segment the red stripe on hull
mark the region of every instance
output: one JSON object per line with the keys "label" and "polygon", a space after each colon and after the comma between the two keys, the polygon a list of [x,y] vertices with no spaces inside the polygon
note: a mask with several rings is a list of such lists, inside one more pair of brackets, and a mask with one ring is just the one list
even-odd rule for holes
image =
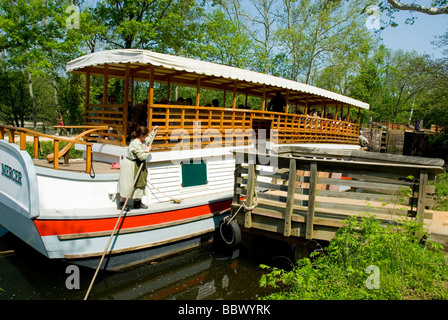
{"label": "red stripe on hull", "polygon": [[[204,205],[177,210],[169,211],[133,216],[124,217],[121,222],[119,229],[124,229],[148,226],[192,218],[229,209],[231,204],[232,200],[225,200]],[[41,237],[42,236],[47,236],[86,233],[106,231],[112,231],[118,218],[105,218],[103,219],[75,219],[53,220],[43,220],[35,219],[34,223]]]}

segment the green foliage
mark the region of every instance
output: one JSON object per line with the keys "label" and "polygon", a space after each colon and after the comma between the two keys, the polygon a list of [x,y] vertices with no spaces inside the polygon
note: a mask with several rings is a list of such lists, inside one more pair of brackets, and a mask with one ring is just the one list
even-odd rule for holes
{"label": "green foliage", "polygon": [[[404,221],[400,224],[383,225],[372,214],[361,217],[353,217],[345,221],[345,225],[337,231],[336,236],[322,253],[313,253],[310,258],[304,258],[298,261],[294,269],[290,272],[262,265],[262,268],[269,269],[270,273],[263,276],[260,281],[261,286],[277,287],[278,291],[262,299],[407,299],[448,299],[448,266],[447,257],[443,252],[440,244],[427,240],[422,244],[422,237],[425,233],[422,225],[415,220]],[[378,270],[378,288],[369,286],[372,282],[373,273],[368,273],[372,265]]]}
{"label": "green foliage", "polygon": [[[54,145],[53,141],[41,141],[40,143],[39,141],[38,158],[41,159],[46,159],[46,158],[48,154],[52,154],[54,151]],[[82,158],[83,152],[79,150],[75,150],[75,149],[74,145],[70,148],[69,155],[70,159],[73,159]],[[33,143],[27,141],[26,146],[26,150],[30,155],[33,159],[34,155],[34,150]],[[59,150],[63,149],[67,144],[67,142],[61,141],[60,140],[59,146]]]}
{"label": "green foliage", "polygon": [[[138,48],[201,59],[268,73],[289,79],[305,82],[367,102],[372,107],[361,116],[373,117],[374,121],[388,120],[406,123],[413,107],[414,122],[416,118],[424,119],[425,126],[432,124],[447,125],[448,117],[447,104],[448,64],[446,59],[435,60],[412,52],[394,52],[382,46],[378,36],[367,29],[365,25],[368,14],[365,9],[373,1],[276,0],[268,1],[252,0],[242,3],[236,0],[217,1],[195,0],[141,0],[100,1],[36,0],[0,0],[0,47],[2,51],[0,62],[0,122],[23,127],[26,121],[43,122],[44,126],[54,124],[57,111],[62,111],[67,125],[83,124],[84,77],[64,74],[65,63],[76,57],[103,49]],[[97,103],[102,90],[102,79],[91,78],[90,103]],[[79,7],[79,28],[68,28],[66,23],[72,12],[66,10],[71,3]],[[134,87],[134,103],[139,103],[148,96],[146,83]],[[121,98],[124,86],[119,81],[109,80],[109,93]],[[389,4],[386,2],[379,4],[382,11],[394,13]],[[435,44],[444,48],[448,37],[444,34]],[[249,97],[252,107],[260,104]],[[246,102],[242,97],[237,104]],[[164,96],[161,89],[158,97]],[[206,101],[215,98],[206,96]]]}
{"label": "green foliage", "polygon": [[443,173],[437,175],[435,180],[430,182],[431,183],[436,186],[435,187],[435,202],[434,209],[437,210],[448,210],[448,173]]}

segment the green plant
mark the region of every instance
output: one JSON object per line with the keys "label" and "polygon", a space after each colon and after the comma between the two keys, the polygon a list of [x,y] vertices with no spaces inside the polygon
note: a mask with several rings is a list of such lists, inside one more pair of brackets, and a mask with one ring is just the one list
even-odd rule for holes
{"label": "green plant", "polygon": [[[298,261],[296,267],[290,272],[262,265],[261,267],[271,271],[260,278],[260,286],[270,286],[279,290],[263,299],[448,299],[448,276],[447,259],[440,244],[426,240],[423,226],[413,219],[407,219],[398,224],[385,224],[371,215],[361,217],[353,217],[345,221],[345,225],[338,230],[335,237],[323,253],[312,253],[310,258],[304,258]],[[369,287],[368,282],[372,280],[373,275],[368,273],[372,268],[377,270],[377,289]]]}
{"label": "green plant", "polygon": [[437,210],[448,210],[448,173],[441,173],[436,176],[435,180],[430,182],[431,184],[435,186],[435,202],[434,209]]}
{"label": "green plant", "polygon": [[[46,158],[48,154],[52,154],[54,151],[54,145],[53,141],[40,141],[39,144],[38,158],[41,159],[46,159]],[[73,159],[82,158],[83,152],[79,150],[75,150],[74,146],[73,145],[70,149],[69,153],[70,159]],[[33,159],[34,155],[33,143],[27,141],[26,146],[26,150],[30,155]],[[67,145],[67,142],[61,141],[59,144],[59,151]]]}

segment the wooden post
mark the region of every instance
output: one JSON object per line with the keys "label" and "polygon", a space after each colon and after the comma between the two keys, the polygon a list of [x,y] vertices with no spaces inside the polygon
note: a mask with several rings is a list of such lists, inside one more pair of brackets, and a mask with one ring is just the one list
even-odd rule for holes
{"label": "wooden post", "polygon": [[310,166],[310,176],[309,187],[308,206],[306,222],[306,234],[305,238],[308,239],[312,239],[313,237],[313,224],[315,208],[316,187],[317,183],[317,163],[311,163]]}
{"label": "wooden post", "polygon": [[291,91],[287,90],[286,100],[285,113],[288,114],[289,112],[289,100],[290,92]]}
{"label": "wooden post", "polygon": [[[109,66],[106,64],[105,66],[103,82],[103,98],[101,102],[102,105],[107,105],[107,100],[108,86],[108,82]],[[102,111],[104,112],[104,110],[102,107]]]}
{"label": "wooden post", "polygon": [[10,129],[8,130],[9,134],[9,143],[15,143],[15,131],[14,129]]}
{"label": "wooden post", "polygon": [[26,133],[24,131],[20,131],[20,150],[26,150]]}
{"label": "wooden post", "polygon": [[131,94],[130,92],[131,100],[131,106],[135,105],[134,104],[134,74],[132,74],[131,77]]}
{"label": "wooden post", "polygon": [[147,120],[148,126],[151,130],[152,124],[152,112],[154,93],[154,79],[155,67],[151,65],[150,74],[149,88],[148,95],[148,110],[147,115],[148,119]]}
{"label": "wooden post", "polygon": [[236,109],[237,87],[237,82],[235,79],[234,84],[233,93],[232,108],[235,109]]}
{"label": "wooden post", "polygon": [[264,85],[263,88],[262,103],[262,111],[266,111],[266,85]]}
{"label": "wooden post", "polygon": [[127,128],[128,111],[129,101],[128,103],[129,97],[129,85],[130,67],[130,63],[127,63],[126,65],[125,78],[124,82],[125,86],[124,88],[123,107],[123,116],[122,121],[123,119],[122,126],[122,146],[126,146]]}
{"label": "wooden post", "polygon": [[85,119],[84,123],[87,123],[87,110],[90,103],[90,74],[89,70],[86,74],[86,90],[85,107],[85,111],[86,111],[84,115],[84,119]]}
{"label": "wooden post", "polygon": [[86,173],[90,174],[91,170],[91,160],[92,162],[91,156],[92,146],[90,145],[86,145]]}
{"label": "wooden post", "polygon": [[304,115],[307,116],[309,113],[308,106],[309,108],[308,103],[309,94],[307,92],[306,96],[305,109]]}
{"label": "wooden post", "polygon": [[168,104],[170,104],[171,98],[171,85],[170,80],[168,80],[167,85],[167,98]]}
{"label": "wooden post", "polygon": [[34,136],[34,142],[33,146],[34,152],[34,159],[38,159],[38,153],[39,147],[38,149],[39,145],[38,146],[39,142],[39,138],[36,134],[36,136]]}
{"label": "wooden post", "polygon": [[198,75],[197,81],[197,85],[196,102],[196,107],[199,107],[200,105],[200,89],[201,77],[202,76]]}
{"label": "wooden post", "polygon": [[288,185],[287,200],[285,212],[284,231],[284,236],[288,238],[291,234],[292,224],[292,218],[294,202],[295,201],[294,197],[295,193],[296,177],[297,176],[296,169],[296,159],[291,159],[290,161],[288,181]]}
{"label": "wooden post", "polygon": [[241,171],[242,167],[241,164],[236,163],[235,165],[234,176],[234,186],[233,195],[233,199],[232,203],[235,204],[239,204],[240,198],[240,194],[237,193],[237,189],[240,185],[241,184],[237,183],[238,179],[241,175]]}
{"label": "wooden post", "polygon": [[426,170],[421,170],[420,173],[419,182],[418,197],[417,214],[417,218],[419,222],[423,222],[424,216],[425,207],[426,193],[428,181],[428,171]]}
{"label": "wooden post", "polygon": [[223,97],[223,108],[227,107],[226,106],[226,92],[227,92],[226,88],[224,88]]}
{"label": "wooden post", "polygon": [[58,170],[59,158],[59,140],[54,140],[54,155],[53,168],[56,170]]}
{"label": "wooden post", "polygon": [[[248,170],[247,190],[246,205],[246,206],[250,207],[253,206],[254,202],[256,183],[256,174],[255,172],[256,168],[256,164],[252,163],[249,163]],[[252,226],[252,211],[250,210],[246,210],[245,213],[245,222],[244,226],[247,228],[251,228]]]}
{"label": "wooden post", "polygon": [[360,122],[361,113],[361,109],[362,108],[358,107],[358,114],[357,125],[361,126],[359,125],[361,125]]}

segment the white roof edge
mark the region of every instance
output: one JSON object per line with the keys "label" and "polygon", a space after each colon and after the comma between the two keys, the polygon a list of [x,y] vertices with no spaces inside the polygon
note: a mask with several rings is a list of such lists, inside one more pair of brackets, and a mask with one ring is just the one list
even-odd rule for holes
{"label": "white roof edge", "polygon": [[165,54],[139,49],[116,49],[97,52],[85,55],[68,62],[66,66],[66,71],[70,72],[87,67],[106,64],[133,63],[150,64],[156,66],[210,76],[222,77],[224,78],[268,85],[317,95],[362,108],[369,109],[369,104],[355,99],[320,88],[270,75],[219,64],[182,57]]}

